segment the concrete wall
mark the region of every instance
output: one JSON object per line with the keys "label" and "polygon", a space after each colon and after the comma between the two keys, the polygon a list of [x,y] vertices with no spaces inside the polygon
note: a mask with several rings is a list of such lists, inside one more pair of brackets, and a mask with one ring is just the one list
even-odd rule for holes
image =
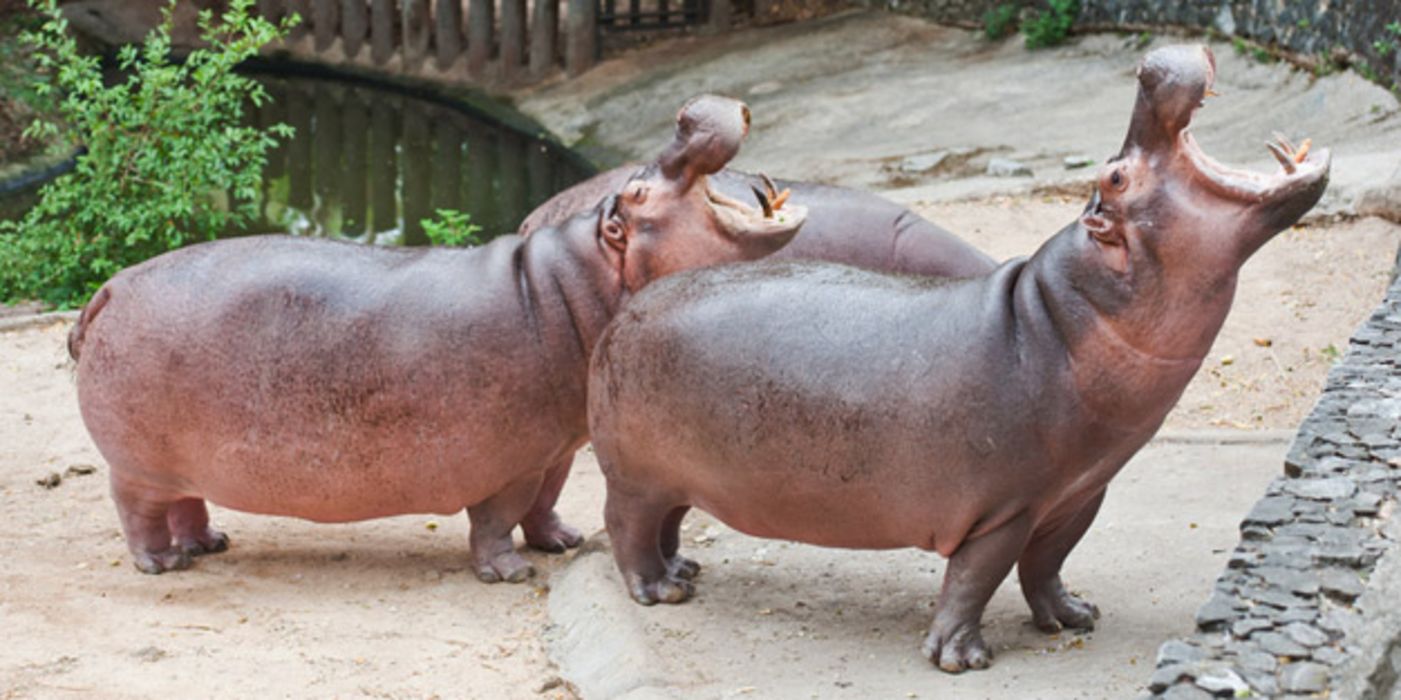
{"label": "concrete wall", "polygon": [[[1163,3],[1146,0],[1083,0],[1077,27],[1100,29],[1123,27],[1135,30],[1154,27],[1180,27],[1240,37],[1284,50],[1302,59],[1330,58],[1365,62],[1379,78],[1391,85],[1401,84],[1401,37],[1386,30],[1388,22],[1401,22],[1401,0],[1193,0],[1186,2]],[[867,0],[870,4],[960,25],[980,24],[985,11],[1004,2],[993,0]],[[1376,41],[1389,41],[1393,48],[1385,53],[1374,46]],[[1020,0],[1014,4],[1032,7],[1045,4]]]}

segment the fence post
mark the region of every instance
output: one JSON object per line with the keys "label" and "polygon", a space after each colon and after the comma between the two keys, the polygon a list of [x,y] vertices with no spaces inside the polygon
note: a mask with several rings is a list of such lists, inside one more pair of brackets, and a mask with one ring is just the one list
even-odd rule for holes
{"label": "fence post", "polygon": [[709,15],[706,28],[708,32],[717,33],[724,32],[730,28],[732,21],[732,9],[731,0],[709,0]]}
{"label": "fence post", "polygon": [[312,0],[312,29],[314,37],[314,48],[318,51],[323,51],[330,47],[334,40],[338,31],[338,19],[339,3],[335,0]]}
{"label": "fence post", "polygon": [[525,0],[501,0],[500,37],[500,76],[503,82],[511,82],[516,76],[524,58],[526,23]]}
{"label": "fence post", "polygon": [[491,57],[494,19],[494,0],[470,0],[468,24],[468,70],[474,76],[481,76]]}
{"label": "fence post", "polygon": [[430,36],[428,0],[402,0],[402,44],[400,49],[403,53],[404,67],[417,67],[426,56]]}
{"label": "fence post", "polygon": [[438,68],[446,70],[461,52],[461,0],[437,0],[436,9],[434,13],[436,53]]}
{"label": "fence post", "polygon": [[566,66],[569,76],[575,76],[589,69],[594,64],[597,48],[597,9],[596,0],[569,0],[567,23],[566,54]]}
{"label": "fence post", "polygon": [[556,59],[556,43],[558,39],[558,10],[560,0],[535,0],[533,21],[530,30],[530,51],[529,62],[531,76],[537,79],[544,77],[553,69]]}
{"label": "fence post", "polygon": [[393,31],[394,25],[394,0],[371,0],[371,59],[378,65],[383,65],[392,57],[394,41]]}
{"label": "fence post", "polygon": [[367,27],[366,22],[366,7],[365,0],[343,0],[341,15],[342,20],[341,27],[342,46],[347,57],[354,58],[359,52],[364,42]]}

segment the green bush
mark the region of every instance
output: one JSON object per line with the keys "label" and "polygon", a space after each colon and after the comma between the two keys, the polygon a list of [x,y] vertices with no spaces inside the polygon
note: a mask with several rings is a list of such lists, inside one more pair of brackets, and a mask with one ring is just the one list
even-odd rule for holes
{"label": "green bush", "polygon": [[984,35],[990,40],[1000,40],[1015,31],[1015,24],[1020,10],[1015,3],[1001,3],[990,9],[983,16]]}
{"label": "green bush", "polygon": [[480,245],[481,241],[477,234],[482,230],[481,226],[470,223],[470,215],[461,211],[440,209],[435,211],[437,218],[421,220],[421,224],[428,239],[433,245],[458,247]]}
{"label": "green bush", "polygon": [[[247,104],[260,105],[269,98],[260,85],[233,70],[263,46],[284,36],[292,22],[276,26],[249,13],[254,0],[231,0],[228,10],[216,21],[207,10],[199,15],[200,34],[208,46],[194,51],[180,64],[170,60],[171,3],[165,10],[165,21],[139,46],[125,46],[116,55],[124,78],[107,86],[98,58],[81,54],[54,0],[29,0],[45,19],[40,29],[25,36],[39,50],[33,58],[49,79],[37,85],[40,93],[61,95],[58,111],[65,129],[88,150],[72,172],[44,186],[38,204],[19,222],[0,222],[0,300],[38,299],[59,307],[78,306],[109,277],[123,268],[188,243],[209,238],[256,221],[258,191],[266,151],[275,144],[275,136],[290,137],[291,128],[280,124],[266,132],[239,124]],[[52,137],[62,129],[52,122],[36,121],[25,133],[32,137]]]}
{"label": "green bush", "polygon": [[1080,10],[1080,0],[1049,0],[1047,8],[1031,11],[1030,16],[1021,24],[1021,30],[1025,38],[1025,44],[1028,49],[1035,49],[1053,46],[1063,43],[1068,37]]}

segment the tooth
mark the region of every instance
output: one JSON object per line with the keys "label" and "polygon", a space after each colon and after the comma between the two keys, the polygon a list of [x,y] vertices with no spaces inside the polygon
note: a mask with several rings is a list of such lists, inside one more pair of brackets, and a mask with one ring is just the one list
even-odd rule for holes
{"label": "tooth", "polygon": [[1311,147],[1311,138],[1305,138],[1301,143],[1299,149],[1294,154],[1294,161],[1297,163],[1303,163]]}
{"label": "tooth", "polygon": [[[773,182],[766,174],[760,173],[759,176],[765,185],[769,198],[776,199],[778,195],[775,184]],[[775,208],[779,208],[776,205]]]}
{"label": "tooth", "polygon": [[1292,154],[1296,150],[1293,144],[1279,131],[1274,131],[1273,136],[1277,142],[1285,148],[1288,153]]}
{"label": "tooth", "polygon": [[1295,172],[1296,168],[1296,163],[1283,146],[1275,143],[1267,142],[1266,147],[1272,154],[1280,164],[1286,173],[1291,174]]}
{"label": "tooth", "polygon": [[763,210],[764,218],[768,219],[773,217],[773,208],[769,200],[759,188],[751,186],[751,188]]}
{"label": "tooth", "polygon": [[777,210],[781,209],[791,195],[791,189],[786,188],[782,192],[776,195],[773,199],[772,203],[773,209]]}

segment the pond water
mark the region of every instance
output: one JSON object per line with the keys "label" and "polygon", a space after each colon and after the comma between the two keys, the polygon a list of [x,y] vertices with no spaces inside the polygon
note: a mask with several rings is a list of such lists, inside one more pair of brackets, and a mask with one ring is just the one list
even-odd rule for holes
{"label": "pond water", "polygon": [[[512,232],[528,213],[555,193],[593,174],[593,170],[581,159],[561,147],[521,133],[452,106],[390,90],[330,79],[261,74],[256,75],[274,99],[248,116],[259,127],[285,121],[296,129],[295,137],[269,151],[260,206],[262,220],[245,233],[283,233],[340,237],[375,244],[427,245],[421,221],[433,217],[438,208],[465,211],[482,230],[481,239]],[[33,202],[33,190],[0,198],[0,216],[17,217]]]}

